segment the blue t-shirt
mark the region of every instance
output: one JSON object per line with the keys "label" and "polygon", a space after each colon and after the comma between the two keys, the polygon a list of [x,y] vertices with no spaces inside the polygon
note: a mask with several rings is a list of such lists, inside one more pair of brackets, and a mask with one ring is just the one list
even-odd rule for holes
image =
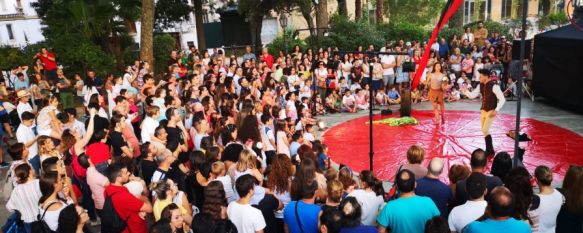
{"label": "blue t-shirt", "polygon": [[411,196],[413,197],[399,198],[389,202],[385,205],[377,218],[377,222],[381,225],[391,230],[390,233],[423,233],[425,224],[428,220],[436,216],[440,215],[439,211],[431,199],[427,197],[419,196]]}
{"label": "blue t-shirt", "polygon": [[440,212],[442,216],[447,218],[448,215],[447,206],[453,199],[453,195],[450,187],[443,183],[437,179],[433,179],[424,177],[416,181],[417,185],[415,189],[415,194],[421,196],[425,196],[431,198],[437,207]]}
{"label": "blue t-shirt", "polygon": [[301,201],[291,201],[284,209],[284,221],[287,225],[290,233],[299,233],[301,232],[297,222],[295,207],[296,209],[296,203],[298,203],[297,210],[303,231],[303,233],[318,233],[318,217],[320,210],[320,206],[313,204],[308,204]]}
{"label": "blue t-shirt", "polygon": [[325,169],[325,161],[328,160],[328,156],[326,154],[322,153],[320,153],[318,157],[319,168],[321,169]]}
{"label": "blue t-shirt", "polygon": [[489,219],[482,221],[475,221],[471,223],[465,228],[464,233],[480,233],[501,232],[524,233],[531,233],[531,228],[526,222],[514,219],[515,218],[509,218],[509,219],[501,221]]}
{"label": "blue t-shirt", "polygon": [[293,141],[292,143],[291,141],[290,148],[290,155],[292,156],[297,154],[299,147],[303,144],[298,143],[297,141]]}
{"label": "blue t-shirt", "polygon": [[360,226],[349,228],[342,228],[340,231],[340,233],[378,233],[378,229],[376,227],[370,226],[360,225]]}
{"label": "blue t-shirt", "polygon": [[389,90],[387,93],[388,97],[391,99],[396,100],[399,96],[399,94],[397,90]]}

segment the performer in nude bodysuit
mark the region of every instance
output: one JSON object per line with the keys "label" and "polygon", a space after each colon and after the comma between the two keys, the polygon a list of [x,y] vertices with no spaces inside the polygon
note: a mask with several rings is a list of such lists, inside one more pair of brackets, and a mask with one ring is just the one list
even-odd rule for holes
{"label": "performer in nude bodysuit", "polygon": [[497,113],[503,106],[505,102],[505,98],[502,91],[501,92],[500,86],[492,81],[489,76],[491,71],[487,69],[480,69],[478,71],[480,75],[480,84],[471,92],[465,90],[464,93],[468,98],[472,99],[477,97],[479,94],[482,97],[481,114],[480,118],[481,122],[481,128],[482,132],[485,137],[486,151],[487,156],[494,156],[495,152],[493,147],[492,138],[489,132],[492,123],[495,118]]}

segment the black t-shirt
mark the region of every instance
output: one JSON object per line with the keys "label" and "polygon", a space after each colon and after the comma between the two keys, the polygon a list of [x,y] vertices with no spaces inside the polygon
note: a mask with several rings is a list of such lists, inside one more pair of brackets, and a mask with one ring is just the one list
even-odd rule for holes
{"label": "black t-shirt", "polygon": [[279,201],[276,197],[271,194],[265,194],[264,198],[257,204],[259,205],[255,205],[253,206],[261,211],[266,223],[266,227],[264,228],[264,232],[267,233],[276,233],[275,224],[275,218],[274,211],[278,209],[279,205]]}
{"label": "black t-shirt", "polygon": [[148,160],[142,160],[141,162],[142,176],[147,186],[149,186],[151,182],[152,177],[154,173],[158,166],[156,163],[156,162]]}
{"label": "black t-shirt", "polygon": [[113,155],[117,157],[117,156],[121,156],[123,153],[122,149],[121,148],[125,146],[127,147],[128,145],[126,141],[123,137],[121,133],[122,132],[112,131],[110,134],[109,144],[113,147]]}

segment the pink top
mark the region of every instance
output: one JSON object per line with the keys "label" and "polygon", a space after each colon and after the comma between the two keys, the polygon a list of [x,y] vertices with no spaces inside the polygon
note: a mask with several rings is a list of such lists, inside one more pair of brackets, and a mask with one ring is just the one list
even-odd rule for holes
{"label": "pink top", "polygon": [[93,199],[95,204],[95,208],[100,210],[104,208],[103,207],[105,199],[104,193],[105,189],[105,186],[108,181],[108,179],[103,175],[96,170],[95,167],[89,167],[87,170],[87,183],[89,186],[91,190]]}
{"label": "pink top", "polygon": [[132,127],[128,126],[127,126],[122,129],[122,134],[129,146],[133,148],[133,157],[135,158],[139,156],[140,154],[140,147],[139,142],[134,132]]}
{"label": "pink top", "polygon": [[366,103],[366,99],[364,95],[360,96],[361,95],[355,95],[355,99],[357,104],[360,105],[365,105]]}

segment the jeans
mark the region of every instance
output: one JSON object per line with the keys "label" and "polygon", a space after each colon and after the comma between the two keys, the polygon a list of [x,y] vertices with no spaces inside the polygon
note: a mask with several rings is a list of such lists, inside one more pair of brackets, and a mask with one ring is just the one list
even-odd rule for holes
{"label": "jeans", "polygon": [[39,155],[33,155],[35,156],[31,159],[29,159],[29,162],[30,164],[33,168],[36,174],[39,175],[40,173],[40,165],[41,167],[40,159]]}

